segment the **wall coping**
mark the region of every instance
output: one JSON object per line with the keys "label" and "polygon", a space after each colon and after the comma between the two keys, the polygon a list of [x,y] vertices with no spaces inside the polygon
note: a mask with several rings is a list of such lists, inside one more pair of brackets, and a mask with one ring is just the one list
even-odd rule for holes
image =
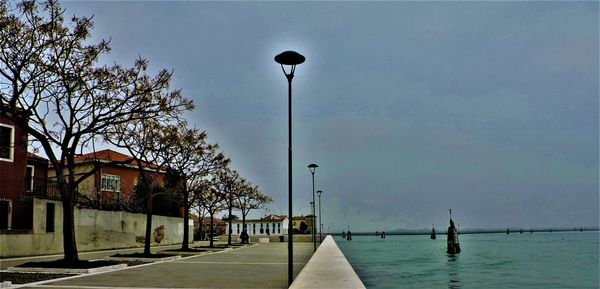
{"label": "wall coping", "polygon": [[331,288],[348,289],[352,288],[361,289],[366,289],[366,288],[330,235],[328,235],[324,240],[289,288],[291,289],[318,288]]}

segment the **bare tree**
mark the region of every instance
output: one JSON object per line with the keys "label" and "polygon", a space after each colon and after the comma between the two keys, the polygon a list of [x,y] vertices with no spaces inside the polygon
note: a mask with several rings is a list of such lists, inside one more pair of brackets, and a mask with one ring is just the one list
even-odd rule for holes
{"label": "bare tree", "polygon": [[232,211],[235,207],[234,205],[234,201],[236,197],[236,193],[238,193],[242,187],[245,181],[235,170],[229,169],[225,169],[218,172],[215,177],[217,183],[216,185],[219,191],[224,195],[226,208],[228,211],[227,219],[228,223],[228,245],[231,245],[232,223]]}
{"label": "bare tree", "polygon": [[272,198],[262,193],[258,188],[258,186],[255,186],[248,182],[244,182],[239,188],[236,192],[235,197],[235,207],[241,211],[242,215],[242,230],[246,230],[246,218],[251,210],[256,209],[264,208],[267,204],[272,202]]}
{"label": "bare tree", "polygon": [[79,261],[74,230],[74,199],[78,183],[97,172],[98,167],[79,175],[75,173],[75,156],[94,145],[94,141],[105,139],[111,127],[145,119],[155,119],[179,113],[192,108],[192,102],[181,96],[180,91],[168,89],[172,73],[162,70],[154,78],[146,75],[147,61],[139,58],[131,68],[118,65],[98,66],[99,56],[109,53],[110,48],[105,40],[97,44],[87,44],[93,25],[90,17],[72,17],[70,26],[64,22],[64,13],[57,1],[49,0],[42,5],[32,1],[22,1],[9,13],[9,7],[6,1],[0,1],[0,115],[7,117],[18,125],[27,129],[28,133],[40,144],[56,173],[56,179],[63,203],[63,234],[64,256],[66,263]]}
{"label": "bare tree", "polygon": [[[194,211],[196,211],[197,214],[199,219],[198,222],[200,234],[201,240],[204,235],[203,234],[204,219],[208,213],[206,209],[203,207],[198,205],[192,206],[192,207]],[[192,204],[197,204],[197,201],[193,200]],[[192,192],[193,195],[193,191],[189,191]]]}
{"label": "bare tree", "polygon": [[193,194],[193,190],[202,185],[202,180],[210,174],[227,166],[229,162],[222,153],[217,152],[218,148],[218,144],[208,144],[206,141],[207,134],[196,129],[191,129],[182,131],[178,141],[175,145],[180,147],[179,153],[175,155],[170,168],[178,175],[180,179],[177,185],[177,191],[180,195],[182,199],[184,208],[184,226],[182,246],[182,250],[189,250],[189,229],[187,225],[189,221],[189,213],[193,203],[195,203],[197,195]]}
{"label": "bare tree", "polygon": [[217,181],[213,178],[209,180],[203,180],[201,185],[197,188],[195,192],[199,197],[197,197],[199,205],[206,209],[206,210],[210,216],[210,232],[209,236],[210,242],[210,247],[213,247],[214,225],[214,215],[226,208],[226,200],[225,196],[222,192],[217,189]]}
{"label": "bare tree", "polygon": [[185,126],[186,123],[162,124],[155,119],[149,120],[133,121],[122,125],[113,127],[115,130],[111,132],[107,140],[115,146],[126,149],[132,157],[140,176],[143,186],[146,191],[145,199],[146,205],[146,224],[144,254],[150,255],[151,236],[152,230],[153,201],[156,196],[166,193],[163,191],[156,191],[156,188],[164,185],[165,178],[167,169],[173,164],[176,157],[185,152],[186,147],[180,145],[182,141],[180,132],[181,126]]}

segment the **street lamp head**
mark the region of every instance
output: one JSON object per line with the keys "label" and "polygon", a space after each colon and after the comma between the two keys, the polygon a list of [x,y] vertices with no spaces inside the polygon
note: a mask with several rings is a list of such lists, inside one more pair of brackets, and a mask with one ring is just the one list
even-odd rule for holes
{"label": "street lamp head", "polygon": [[[274,57],[274,60],[281,65],[282,70],[290,82],[294,75],[296,65],[303,63],[305,60],[304,56],[294,51],[284,51]],[[284,65],[291,66],[290,72],[286,72]]]}
{"label": "street lamp head", "polygon": [[282,65],[295,65],[303,63],[305,61],[305,57],[302,55],[294,51],[285,51],[275,56],[274,59],[276,62]]}
{"label": "street lamp head", "polygon": [[313,163],[311,164],[310,164],[307,166],[312,174],[316,173],[315,172],[315,169],[319,166]]}
{"label": "street lamp head", "polygon": [[319,190],[316,192],[319,197],[321,196],[322,192],[323,191]]}

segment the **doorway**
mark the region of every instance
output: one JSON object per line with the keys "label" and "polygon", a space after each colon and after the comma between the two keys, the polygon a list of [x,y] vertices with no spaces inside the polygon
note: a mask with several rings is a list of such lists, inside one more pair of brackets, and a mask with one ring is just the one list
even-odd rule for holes
{"label": "doorway", "polygon": [[0,230],[6,230],[10,229],[10,224],[11,210],[10,201],[6,200],[0,200]]}

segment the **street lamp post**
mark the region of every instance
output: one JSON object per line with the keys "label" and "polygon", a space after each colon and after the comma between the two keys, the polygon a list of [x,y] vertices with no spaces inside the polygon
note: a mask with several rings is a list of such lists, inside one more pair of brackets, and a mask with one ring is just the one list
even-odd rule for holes
{"label": "street lamp post", "polygon": [[319,166],[313,163],[314,164],[309,164],[308,167],[311,173],[312,177],[312,202],[313,204],[312,209],[312,213],[313,217],[312,218],[312,238],[313,242],[314,252],[316,252],[316,237],[315,226],[316,228],[315,220],[316,214],[315,216],[315,211],[314,207],[315,199],[314,178],[315,170]]}
{"label": "street lamp post", "polygon": [[[294,51],[285,51],[275,56],[274,60],[281,65],[282,70],[288,81],[288,129],[289,133],[288,138],[288,205],[289,216],[288,221],[288,285],[291,285],[293,278],[293,225],[292,220],[293,216],[292,207],[292,80],[294,76],[296,65],[303,63],[305,61],[305,57]],[[289,66],[290,68],[289,72],[286,71],[284,66]]]}
{"label": "street lamp post", "polygon": [[322,221],[321,204],[321,196],[322,192],[323,191],[319,190],[317,192],[318,197],[319,213],[319,230],[320,244],[322,241]]}
{"label": "street lamp post", "polygon": [[[311,201],[309,203],[311,207],[311,211],[314,210],[315,206],[315,203]],[[313,225],[313,227],[315,222],[314,221],[314,219],[315,217],[313,214],[312,221],[313,219],[312,223]],[[312,229],[311,227],[311,234],[315,231],[315,227],[314,227]]]}

